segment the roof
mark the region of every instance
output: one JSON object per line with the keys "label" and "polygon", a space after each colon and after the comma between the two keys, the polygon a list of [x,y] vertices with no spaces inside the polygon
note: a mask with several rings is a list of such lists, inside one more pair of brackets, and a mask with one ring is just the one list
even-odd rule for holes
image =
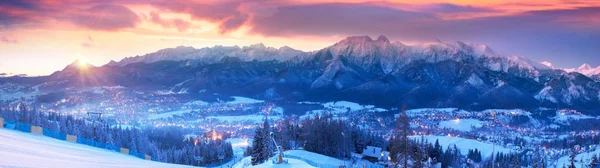
{"label": "roof", "polygon": [[370,146],[366,146],[368,147],[364,150],[363,149],[362,155],[365,156],[373,157],[378,158],[381,156],[382,148]]}

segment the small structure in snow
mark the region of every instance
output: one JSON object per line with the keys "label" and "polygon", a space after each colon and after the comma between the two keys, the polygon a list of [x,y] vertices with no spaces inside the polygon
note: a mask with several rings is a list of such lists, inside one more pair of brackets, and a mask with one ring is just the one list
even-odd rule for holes
{"label": "small structure in snow", "polygon": [[371,146],[367,146],[367,148],[363,150],[362,154],[363,158],[364,159],[374,163],[383,162],[384,164],[389,161],[389,152],[387,151],[383,151],[382,148]]}

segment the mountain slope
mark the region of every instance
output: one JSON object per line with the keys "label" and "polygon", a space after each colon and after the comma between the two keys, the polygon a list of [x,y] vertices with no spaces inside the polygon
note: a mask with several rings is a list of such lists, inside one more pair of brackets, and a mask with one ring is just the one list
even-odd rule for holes
{"label": "mountain slope", "polygon": [[181,168],[190,166],[163,163],[144,160],[135,157],[106,150],[68,142],[31,134],[4,129],[0,129],[0,152],[0,167],[54,167],[58,168],[73,167],[99,168],[112,167],[166,167]]}
{"label": "mountain slope", "polygon": [[356,36],[347,38],[330,46],[314,52],[303,52],[283,47],[278,49],[267,47],[261,44],[247,47],[228,47],[218,46],[211,48],[196,49],[188,47],[180,47],[162,50],[142,56],[128,58],[99,67],[90,67],[84,70],[80,69],[67,68],[41,80],[46,84],[41,89],[49,92],[67,88],[98,86],[123,86],[129,89],[142,90],[165,90],[175,93],[197,94],[209,96],[215,93],[226,95],[244,96],[267,100],[286,101],[329,101],[344,100],[390,108],[406,105],[410,108],[441,107],[456,107],[475,110],[491,108],[519,108],[530,109],[540,107],[551,107],[570,108],[596,114],[600,109],[600,90],[599,83],[583,75],[578,76],[522,57],[508,55],[494,51],[489,46],[459,42],[438,42],[430,44],[408,46],[398,42],[390,42],[386,37],[381,36],[374,40],[367,36]]}
{"label": "mountain slope", "polygon": [[117,62],[111,62],[107,65],[118,66],[123,66],[134,63],[151,63],[161,61],[177,61],[194,60],[201,61],[205,63],[213,63],[226,57],[234,57],[239,58],[244,61],[263,61],[274,60],[285,61],[302,54],[306,54],[307,53],[285,46],[278,49],[266,46],[261,43],[256,45],[246,46],[241,48],[237,46],[225,47],[227,46],[215,46],[211,48],[207,47],[199,49],[196,49],[192,47],[187,47],[181,46],[174,48],[169,48],[160,50],[154,53],[147,54],[142,56],[129,57]]}

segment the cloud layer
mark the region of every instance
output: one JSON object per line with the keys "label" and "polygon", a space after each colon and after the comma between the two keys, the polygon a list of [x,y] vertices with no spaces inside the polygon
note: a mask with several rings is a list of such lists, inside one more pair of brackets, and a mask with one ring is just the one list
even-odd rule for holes
{"label": "cloud layer", "polygon": [[[233,0],[215,1],[153,0],[146,1],[136,0],[117,1],[77,0],[54,1],[50,0],[31,1],[25,0],[0,1],[0,31],[44,27],[57,24],[71,26],[84,30],[114,32],[131,30],[156,31],[156,29],[147,27],[147,21],[166,30],[175,29],[180,32],[193,32],[198,29],[195,25],[207,22],[212,24],[217,35],[226,35],[243,27],[247,28],[246,35],[281,38],[309,37],[324,37],[358,35],[376,35],[383,34],[394,40],[424,42],[440,39],[445,41],[462,40],[489,44],[501,51],[507,51],[541,60],[550,60],[543,57],[554,57],[553,62],[565,55],[581,58],[577,63],[566,60],[567,64],[579,65],[582,59],[587,62],[600,61],[595,58],[600,51],[600,17],[600,1],[532,1],[513,3],[500,2],[496,3],[465,1],[434,0],[429,2],[412,3],[408,2],[364,1],[355,1],[349,2],[330,0],[326,2],[316,1],[276,1],[268,0],[246,1]],[[5,43],[17,43],[18,40],[2,36],[0,40]],[[91,42],[81,46],[92,47]],[[182,18],[172,16],[187,16]],[[165,32],[154,32],[160,34]]]}

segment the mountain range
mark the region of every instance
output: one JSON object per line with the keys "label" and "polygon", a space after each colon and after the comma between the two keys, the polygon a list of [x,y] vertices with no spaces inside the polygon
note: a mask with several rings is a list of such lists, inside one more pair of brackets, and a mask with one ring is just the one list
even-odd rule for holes
{"label": "mountain range", "polygon": [[539,107],[576,109],[588,113],[597,114],[600,109],[600,84],[598,74],[600,67],[583,66],[576,69],[559,69],[546,62],[542,63],[532,61],[524,57],[509,55],[492,50],[489,46],[462,42],[441,42],[417,45],[406,45],[400,42],[391,42],[384,36],[380,36],[375,40],[367,36],[353,36],[342,40],[328,47],[312,52],[305,52],[288,47],[274,48],[259,44],[243,47],[234,47],[219,46],[197,49],[192,47],[180,47],[164,49],[141,56],[130,57],[98,67],[89,66],[84,71],[75,63],[48,76],[28,78],[20,77],[10,77],[0,78],[0,83],[29,83],[30,85],[44,83],[43,90],[49,92],[63,88],[116,85],[133,89],[156,90],[168,90],[174,93],[197,94],[201,96],[208,93],[214,93],[245,96],[270,100],[297,101],[327,101],[344,100],[390,108],[405,105],[410,108],[437,107],[455,107],[469,109],[515,108],[534,109]]}

